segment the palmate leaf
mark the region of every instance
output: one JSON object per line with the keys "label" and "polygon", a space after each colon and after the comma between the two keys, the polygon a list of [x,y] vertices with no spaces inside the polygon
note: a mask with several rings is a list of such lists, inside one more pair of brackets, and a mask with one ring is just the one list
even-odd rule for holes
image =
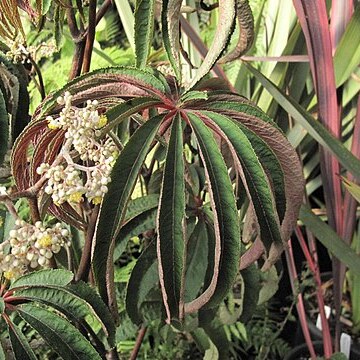
{"label": "palmate leaf", "polygon": [[[157,245],[157,252],[159,264],[159,274],[164,304],[169,322],[172,318],[182,319],[184,315],[183,311],[184,301],[185,253],[185,229],[184,225],[185,209],[185,192],[184,175],[183,142],[181,120],[179,114],[173,121],[164,170],[157,223],[158,234]],[[171,273],[167,269],[172,269]]]}
{"label": "palmate leaf", "polygon": [[64,360],[85,360],[92,359],[97,360],[102,358],[84,336],[72,325],[65,319],[44,308],[30,304],[25,304],[17,308],[17,311],[22,318],[43,337],[50,347],[54,349]]}
{"label": "palmate leaf", "polygon": [[[141,167],[143,163],[164,116],[158,116],[149,120],[136,131],[122,151],[115,164],[112,173],[112,180],[109,186],[109,190],[103,201],[96,231],[96,237],[92,255],[92,263],[95,279],[99,288],[100,294],[107,304],[109,300],[115,301],[113,295],[114,288],[113,283],[113,253],[115,244],[115,240],[119,233],[123,219],[125,215],[126,206],[136,182]],[[109,307],[117,313],[116,304],[112,302]]]}

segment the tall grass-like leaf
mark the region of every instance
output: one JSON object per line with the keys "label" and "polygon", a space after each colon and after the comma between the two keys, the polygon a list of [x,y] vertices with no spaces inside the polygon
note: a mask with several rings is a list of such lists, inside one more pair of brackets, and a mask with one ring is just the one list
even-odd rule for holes
{"label": "tall grass-like leaf", "polygon": [[160,197],[157,224],[158,233],[157,244],[157,251],[159,270],[160,283],[167,316],[169,323],[173,317],[182,320],[184,313],[184,291],[186,248],[185,237],[185,194],[184,173],[183,142],[181,118],[178,114],[173,122],[166,158]]}
{"label": "tall grass-like leaf", "polygon": [[31,348],[25,336],[17,326],[9,320],[7,322],[10,339],[12,348],[16,359],[31,360],[36,360],[37,358],[35,354]]}
{"label": "tall grass-like leaf", "polygon": [[190,85],[189,84],[189,89],[193,88],[211,69],[220,56],[222,52],[225,48],[227,44],[233,28],[233,24],[235,16],[235,0],[219,0],[219,19],[216,30],[214,35],[214,39],[209,49],[207,54],[204,59]]}
{"label": "tall grass-like leaf", "polygon": [[334,57],[334,64],[336,84],[337,87],[341,86],[350,76],[355,70],[358,66],[360,62],[360,6],[357,6],[353,15],[337,47]]}
{"label": "tall grass-like leaf", "polygon": [[128,40],[131,47],[134,51],[135,53],[135,37],[134,24],[135,22],[133,13],[130,5],[128,0],[114,0],[119,15]]}
{"label": "tall grass-like leaf", "polygon": [[136,65],[137,67],[141,68],[146,66],[149,53],[151,48],[153,35],[154,25],[154,14],[155,0],[137,0],[135,6],[135,11],[134,15],[135,19],[135,43]]}
{"label": "tall grass-like leaf", "polygon": [[[214,254],[214,264],[212,277],[208,288],[196,299],[185,305],[185,312],[191,312],[196,311],[205,305],[209,307],[217,306],[228,293],[231,288],[237,272],[240,255],[240,236],[239,221],[232,188],[225,164],[213,136],[202,120],[193,114],[189,113],[190,124],[193,130],[197,140],[201,157],[205,167],[205,172],[208,183],[208,187],[214,218],[215,236],[216,240],[214,249],[210,249]],[[221,273],[221,280],[218,278]]]}
{"label": "tall grass-like leaf", "polygon": [[337,139],[318,121],[314,119],[311,115],[289,96],[285,94],[282,90],[277,87],[257,70],[249,64],[245,63],[246,67],[261,83],[272,95],[279,104],[297,121],[305,128],[312,137],[322,145],[330,150],[338,159],[344,167],[356,177],[360,177],[360,164],[357,158]]}
{"label": "tall grass-like leaf", "polygon": [[[158,116],[149,120],[135,132],[119,156],[114,166],[112,173],[112,180],[109,186],[109,190],[103,201],[96,231],[96,239],[93,247],[92,256],[92,264],[95,278],[99,288],[100,294],[107,304],[109,300],[115,301],[113,295],[114,288],[113,283],[113,253],[115,244],[115,240],[120,230],[123,219],[125,215],[126,205],[130,197],[136,182],[139,172],[159,127],[164,116]],[[110,308],[117,313],[116,304],[111,302]]]}
{"label": "tall grass-like leaf", "polygon": [[9,127],[8,115],[5,102],[2,91],[0,88],[0,165],[3,163],[5,155],[6,155],[8,147]]}
{"label": "tall grass-like leaf", "polygon": [[333,0],[331,4],[331,12],[330,19],[331,17],[330,27],[330,31],[333,53],[334,53],[337,46],[340,41],[342,36],[354,10],[354,4],[352,0]]}
{"label": "tall grass-like leaf", "polygon": [[360,258],[353,249],[342,240],[330,226],[325,223],[319,218],[306,206],[302,206],[300,213],[299,218],[304,224],[315,236],[330,252],[350,269],[354,273],[352,274],[360,275]]}
{"label": "tall grass-like leaf", "polygon": [[101,357],[89,342],[77,329],[66,320],[46,309],[30,304],[25,304],[20,307],[17,310],[21,317],[44,338],[47,343],[65,360],[100,360]]}

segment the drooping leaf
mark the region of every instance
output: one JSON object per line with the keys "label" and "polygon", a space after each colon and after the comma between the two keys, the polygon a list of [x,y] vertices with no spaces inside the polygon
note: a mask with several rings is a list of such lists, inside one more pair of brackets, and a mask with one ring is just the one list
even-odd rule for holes
{"label": "drooping leaf", "polygon": [[157,207],[159,202],[159,195],[157,194],[152,194],[144,196],[143,196],[129,201],[126,212],[125,217],[125,222],[127,222],[133,219],[138,216],[142,213],[149,210],[153,209]]}
{"label": "drooping leaf", "polygon": [[333,229],[324,222],[317,216],[307,207],[304,205],[302,205],[299,217],[304,224],[325,247],[329,250],[331,254],[337,258],[349,268],[355,275],[360,275],[360,258],[353,249],[342,240],[336,233]]}
{"label": "drooping leaf", "polygon": [[189,89],[193,88],[211,69],[220,56],[222,52],[225,48],[227,44],[232,31],[235,15],[235,0],[219,0],[219,19],[216,30],[214,35],[214,39],[208,51],[194,78],[189,86]]}
{"label": "drooping leaf", "polygon": [[45,269],[26,274],[14,281],[11,285],[10,289],[13,289],[21,287],[42,286],[65,286],[70,283],[73,279],[74,275],[72,272],[66,270],[60,269]]}
{"label": "drooping leaf", "polygon": [[[213,307],[220,303],[232,287],[237,272],[240,255],[240,236],[239,221],[232,187],[227,170],[226,166],[212,134],[203,121],[193,114],[188,113],[190,124],[193,130],[197,140],[201,157],[204,164],[208,184],[208,188],[214,217],[215,237],[215,248],[211,250],[214,254],[214,265],[212,278],[208,287],[198,298],[185,305],[185,311],[190,312],[195,311],[204,306]],[[221,275],[221,281],[218,280]]]}
{"label": "drooping leaf", "polygon": [[184,237],[185,205],[184,164],[183,155],[183,143],[181,119],[179,115],[174,120],[171,131],[165,165],[161,190],[158,214],[157,225],[158,236],[157,241],[157,250],[160,282],[165,308],[169,322],[173,318],[181,320],[184,316],[183,312],[185,269],[185,241]]}
{"label": "drooping leaf", "polygon": [[154,14],[155,0],[137,0],[135,6],[135,43],[136,65],[137,67],[142,68],[146,66],[149,53],[151,48],[153,35],[154,25]]}
{"label": "drooping leaf", "polygon": [[330,150],[338,159],[343,166],[355,176],[360,178],[360,163],[356,157],[337,139],[326,130],[324,126],[318,121],[314,119],[311,115],[289,96],[285,94],[282,90],[277,87],[257,70],[249,64],[244,63],[246,67],[272,95],[277,102],[297,121],[306,129],[311,136],[323,146]]}
{"label": "drooping leaf", "polygon": [[143,252],[137,261],[135,266],[131,274],[127,289],[126,300],[126,309],[130,318],[134,324],[139,324],[144,320],[140,308],[148,293],[159,281],[156,254],[156,249],[155,244],[150,244]]}
{"label": "drooping leaf", "polygon": [[[163,45],[165,49],[170,63],[177,78],[181,81],[181,75],[180,58],[179,54],[180,50],[179,37],[179,14],[182,1],[176,0],[163,0],[162,3],[161,21],[162,29],[162,35]],[[173,38],[170,36],[173,35]]]}
{"label": "drooping leaf", "polygon": [[[143,163],[163,118],[163,116],[158,116],[149,120],[135,132],[120,154],[114,166],[112,173],[112,180],[109,186],[109,191],[105,196],[103,201],[97,226],[95,243],[93,249],[92,258],[92,262],[95,279],[99,287],[100,294],[106,303],[112,298],[113,285],[113,252],[115,244],[115,240],[119,233],[125,213],[126,205],[129,200],[141,167]],[[116,304],[109,304],[115,312]]]}
{"label": "drooping leaf", "polygon": [[30,304],[25,304],[20,307],[16,308],[21,317],[33,328],[40,334],[49,345],[52,348],[65,360],[87,360],[91,359],[96,360],[101,360],[100,356],[87,339],[72,325],[65,319],[44,308]]}
{"label": "drooping leaf", "polygon": [[7,320],[8,329],[10,337],[11,345],[12,348],[16,359],[32,360],[36,360],[37,358],[30,346],[25,336],[17,326],[9,320],[8,322]]}
{"label": "drooping leaf", "polygon": [[9,127],[8,114],[6,108],[6,106],[1,88],[0,90],[0,165],[3,163],[5,155],[6,155],[8,147]]}
{"label": "drooping leaf", "polygon": [[219,60],[220,63],[224,63],[232,61],[240,57],[246,53],[250,48],[254,40],[254,20],[251,8],[248,0],[237,0],[236,3],[236,13],[238,21],[240,34],[238,41],[235,48],[231,52],[227,54]]}
{"label": "drooping leaf", "polygon": [[[271,190],[268,183],[263,169],[251,144],[245,135],[237,125],[233,122],[219,114],[203,111],[203,113],[223,131],[224,137],[235,150],[241,164],[240,166],[245,178],[245,183],[248,188],[250,198],[254,206],[259,226],[260,236],[267,250],[270,251],[272,244],[281,245],[282,242],[278,220],[274,214],[274,207]],[[235,162],[239,160],[234,159]]]}

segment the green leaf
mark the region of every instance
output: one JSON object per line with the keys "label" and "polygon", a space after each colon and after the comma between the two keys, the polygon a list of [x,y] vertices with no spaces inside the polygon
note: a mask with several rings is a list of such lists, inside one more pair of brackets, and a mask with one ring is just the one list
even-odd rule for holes
{"label": "green leaf", "polygon": [[9,124],[8,115],[5,102],[2,91],[0,88],[0,166],[3,162],[8,148],[9,128]]}
{"label": "green leaf", "polygon": [[360,258],[353,249],[344,242],[330,227],[311,211],[311,209],[304,205],[301,208],[299,218],[304,224],[325,247],[329,250],[331,254],[337,258],[344,264],[356,275],[360,275]]}
{"label": "green leaf", "polygon": [[311,136],[323,146],[330,150],[337,158],[342,165],[356,177],[360,178],[360,161],[337,139],[318,121],[316,120],[294,100],[280,89],[253,67],[247,63],[244,63],[246,67],[272,95],[277,102],[297,121],[306,129]]}
{"label": "green leaf", "polygon": [[179,30],[175,28],[179,26],[179,13],[182,1],[176,0],[162,0],[162,11],[161,15],[162,35],[163,45],[167,54],[170,63],[178,80],[181,81],[181,69],[179,53],[180,48],[179,39]]}
{"label": "green leaf", "polygon": [[131,274],[127,289],[126,298],[126,309],[130,318],[134,324],[139,324],[144,321],[141,313],[140,308],[150,290],[157,285],[159,280],[158,273],[155,244],[150,244],[143,252],[137,261],[135,266]]}
{"label": "green leaf", "polygon": [[358,202],[360,202],[360,186],[353,182],[343,177],[341,177],[343,183],[346,188],[350,193],[356,200]]}
{"label": "green leaf", "polygon": [[208,189],[211,201],[211,205],[214,217],[215,239],[216,237],[215,247],[212,251],[215,257],[212,278],[208,287],[199,297],[185,306],[186,311],[192,312],[197,310],[206,304],[207,307],[214,307],[222,301],[231,289],[237,273],[240,256],[240,235],[239,222],[232,185],[224,161],[211,132],[199,118],[191,113],[188,113],[190,124],[195,134],[202,160],[204,164],[208,185]]}
{"label": "green leaf", "polygon": [[6,360],[5,350],[3,349],[3,345],[1,341],[0,342],[0,360]]}
{"label": "green leaf", "polygon": [[152,43],[154,26],[154,14],[155,0],[136,0],[135,9],[135,43],[136,65],[137,67],[141,68],[146,66]]}
{"label": "green leaf", "polygon": [[128,222],[128,221],[133,219],[143,213],[147,211],[152,209],[157,208],[159,201],[159,195],[157,194],[152,194],[144,196],[129,201],[126,212],[125,217],[125,221]]}
{"label": "green leaf", "polygon": [[3,298],[1,296],[0,298],[0,314],[2,314],[4,312],[5,308],[5,303]]}
{"label": "green leaf", "polygon": [[334,57],[334,65],[336,84],[337,87],[341,86],[350,76],[355,70],[358,66],[360,62],[360,6],[357,6],[353,14],[351,19],[346,28],[345,32],[342,37],[336,49]]}
{"label": "green leaf", "polygon": [[15,357],[15,359],[22,360],[37,360],[37,358],[30,346],[25,336],[18,327],[9,320],[8,322],[7,320],[8,329],[10,337],[11,344]]}
{"label": "green leaf", "polygon": [[[268,253],[273,243],[281,245],[282,241],[279,224],[275,214],[272,193],[266,175],[256,154],[244,132],[233,122],[227,118],[219,114],[203,111],[202,113],[208,116],[210,120],[216,124],[223,131],[225,140],[234,148],[241,164],[239,171],[244,173],[245,178],[249,193],[249,196],[254,206],[257,219],[259,225],[260,237]],[[234,159],[236,165],[237,159]]]}
{"label": "green leaf", "polygon": [[29,304],[25,304],[17,308],[18,312],[23,319],[43,337],[50,347],[54,349],[64,360],[75,360],[79,359],[88,360],[101,360],[100,356],[86,338],[72,325],[65,319],[43,308]]}
{"label": "green leaf", "polygon": [[155,229],[156,225],[157,208],[154,208],[144,212],[133,218],[124,225],[122,227],[117,237],[115,242],[114,257],[114,261],[118,259],[125,250],[128,242],[131,238],[140,234],[148,230]]}
{"label": "green leaf", "polygon": [[108,124],[102,129],[102,133],[106,133],[112,128],[118,125],[125,120],[130,116],[140,111],[152,106],[158,105],[160,100],[149,97],[141,97],[137,98],[134,98],[127,101],[119,104],[110,108],[105,114],[108,120]]}
{"label": "green leaf", "polygon": [[184,172],[182,125],[180,115],[178,115],[173,122],[166,158],[160,197],[159,210],[157,222],[158,233],[157,244],[160,283],[162,290],[164,304],[169,322],[172,318],[179,319],[183,319],[183,306],[185,267],[185,241],[184,237],[185,205],[185,195]]}
{"label": "green leaf", "polygon": [[259,294],[261,287],[260,270],[253,264],[245,269],[241,270],[241,276],[243,280],[244,287],[244,291],[242,307],[243,311],[239,319],[242,323],[247,323],[252,317],[256,309],[259,299]]}
{"label": "green leaf", "polygon": [[[98,285],[100,294],[106,303],[113,297],[113,251],[116,237],[118,236],[126,210],[126,206],[128,202],[134,187],[140,170],[164,116],[157,116],[149,120],[135,132],[120,154],[114,166],[112,173],[112,180],[109,186],[109,191],[105,196],[103,201],[97,226],[96,235],[92,257],[92,263],[95,279]],[[116,304],[110,304],[116,312]]]}
{"label": "green leaf", "polygon": [[46,15],[49,10],[52,3],[52,0],[42,0],[41,10],[42,8],[41,13],[42,15]]}
{"label": "green leaf", "polygon": [[202,286],[204,282],[207,266],[208,242],[207,230],[204,221],[199,219],[189,239],[187,246],[187,258],[186,277],[185,284],[186,282],[185,297],[186,301],[188,302],[192,300],[198,295],[199,291]]}
{"label": "green leaf", "polygon": [[91,308],[92,312],[96,314],[101,323],[105,326],[106,329],[104,329],[105,333],[108,337],[108,341],[111,346],[114,342],[115,328],[114,320],[108,308],[102,300],[98,294],[96,290],[89,285],[81,281],[80,282],[69,284],[66,289],[78,296],[88,304]]}
{"label": "green leaf", "polygon": [[42,286],[65,286],[72,281],[74,276],[72,272],[66,270],[60,269],[45,269],[43,270],[35,271],[22,276],[13,282],[10,289],[13,289],[21,287]]}
{"label": "green leaf", "polygon": [[128,0],[114,0],[115,5],[120,17],[125,33],[132,49],[135,51],[135,40],[134,22],[135,22],[131,7]]}
{"label": "green leaf", "polygon": [[219,18],[217,26],[215,32],[213,41],[205,57],[189,87],[189,89],[193,88],[205,75],[207,75],[215,63],[218,59],[228,43],[233,27],[234,20],[235,16],[235,8],[236,0],[219,0]]}

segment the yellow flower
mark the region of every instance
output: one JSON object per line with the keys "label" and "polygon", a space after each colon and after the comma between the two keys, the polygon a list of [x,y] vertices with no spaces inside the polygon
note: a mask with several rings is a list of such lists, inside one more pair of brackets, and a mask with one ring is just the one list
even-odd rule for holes
{"label": "yellow flower", "polygon": [[97,128],[102,128],[104,126],[108,123],[108,120],[106,115],[100,115],[99,120],[97,126]]}
{"label": "yellow flower", "polygon": [[40,240],[39,238],[38,242],[41,247],[48,247],[52,245],[52,239],[50,235],[47,235],[43,236]]}
{"label": "yellow flower", "polygon": [[9,271],[5,271],[3,274],[6,279],[10,280],[15,278],[16,277],[16,273],[14,271],[10,270]]}
{"label": "yellow flower", "polygon": [[59,127],[59,126],[53,123],[49,122],[48,124],[48,128],[52,129],[53,130],[60,128]]}
{"label": "yellow flower", "polygon": [[99,197],[95,197],[91,200],[94,205],[97,205],[101,203],[102,199],[102,197],[98,196]]}
{"label": "yellow flower", "polygon": [[76,192],[74,193],[69,196],[69,200],[70,202],[79,203],[83,200],[82,195],[82,193],[80,192]]}

